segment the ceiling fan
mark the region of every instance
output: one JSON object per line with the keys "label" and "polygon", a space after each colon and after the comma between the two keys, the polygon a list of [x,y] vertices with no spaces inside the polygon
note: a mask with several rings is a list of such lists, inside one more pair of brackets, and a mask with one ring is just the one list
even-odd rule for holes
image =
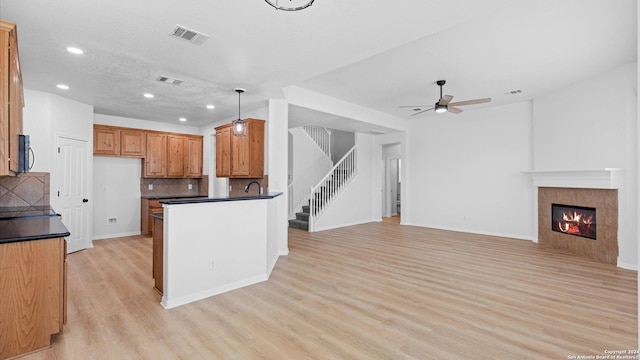
{"label": "ceiling fan", "polygon": [[430,110],[435,110],[436,113],[450,112],[456,114],[461,113],[463,110],[457,107],[458,106],[479,104],[482,103],[490,102],[492,98],[485,98],[455,102],[449,102],[453,99],[452,95],[442,95],[442,89],[443,85],[447,82],[444,80],[439,80],[435,83],[440,87],[440,99],[432,106],[426,109],[422,109],[423,107],[431,105],[411,106],[399,106],[400,108],[404,108],[408,107],[415,108],[417,112],[416,112],[410,116],[414,116]]}

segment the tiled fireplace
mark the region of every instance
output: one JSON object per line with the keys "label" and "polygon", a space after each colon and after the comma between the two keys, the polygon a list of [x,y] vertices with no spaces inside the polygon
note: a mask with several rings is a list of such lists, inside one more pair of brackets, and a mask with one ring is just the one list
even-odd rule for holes
{"label": "tiled fireplace", "polygon": [[[593,189],[571,188],[539,187],[538,192],[538,240],[541,245],[556,248],[564,249],[574,254],[594,259],[600,262],[617,265],[618,241],[617,237],[618,223],[618,189]],[[573,218],[578,213],[581,208],[595,209],[595,215],[592,219],[592,225],[598,223],[595,227],[595,239],[577,234],[572,234],[568,227],[570,222],[576,222]],[[565,208],[575,208],[575,213],[566,217],[571,220],[559,226],[556,222],[552,221],[552,204],[563,204]],[[566,232],[553,230],[558,227],[567,228]],[[587,229],[583,219],[578,219],[582,227]]]}
{"label": "tiled fireplace", "polygon": [[617,265],[618,251],[618,224],[619,214],[618,193],[620,173],[618,169],[602,169],[604,170],[531,172],[534,185],[537,189],[537,240],[540,245],[564,250],[576,255],[593,259],[604,263]]}

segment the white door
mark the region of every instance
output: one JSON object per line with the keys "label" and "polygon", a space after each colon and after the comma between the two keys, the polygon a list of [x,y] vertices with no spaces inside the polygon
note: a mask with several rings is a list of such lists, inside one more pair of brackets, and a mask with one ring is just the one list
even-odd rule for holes
{"label": "white door", "polygon": [[88,185],[88,159],[88,141],[59,136],[58,143],[56,186],[54,196],[57,196],[55,210],[62,215],[62,221],[71,234],[67,239],[67,253],[78,251],[89,247],[89,220]]}

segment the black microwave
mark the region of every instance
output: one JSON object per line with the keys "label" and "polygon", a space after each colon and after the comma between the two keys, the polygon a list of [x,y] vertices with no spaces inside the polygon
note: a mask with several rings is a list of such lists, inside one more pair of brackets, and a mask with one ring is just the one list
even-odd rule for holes
{"label": "black microwave", "polygon": [[30,139],[29,135],[19,135],[19,147],[18,162],[19,164],[18,169],[18,173],[24,173],[29,172],[32,166],[31,159],[32,152],[30,146]]}

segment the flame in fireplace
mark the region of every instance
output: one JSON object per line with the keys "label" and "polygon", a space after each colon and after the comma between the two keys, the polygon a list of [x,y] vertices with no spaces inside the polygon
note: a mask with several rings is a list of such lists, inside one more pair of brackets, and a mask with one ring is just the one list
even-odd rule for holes
{"label": "flame in fireplace", "polygon": [[558,227],[561,232],[571,234],[581,234],[580,223],[581,222],[586,225],[588,230],[593,221],[593,214],[586,218],[584,218],[584,215],[577,212],[573,212],[573,214],[569,213],[570,214],[563,213],[562,215],[563,221],[558,221]]}

